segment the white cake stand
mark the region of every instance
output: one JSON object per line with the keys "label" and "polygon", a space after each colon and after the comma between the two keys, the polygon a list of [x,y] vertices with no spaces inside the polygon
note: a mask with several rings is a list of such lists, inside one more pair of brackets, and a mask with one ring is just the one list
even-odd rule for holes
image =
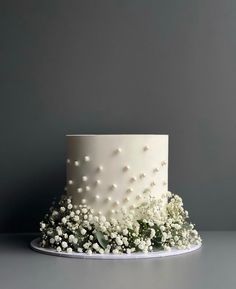
{"label": "white cake stand", "polygon": [[54,249],[44,248],[41,247],[39,243],[40,238],[35,238],[30,244],[31,248],[36,251],[42,253],[56,256],[73,258],[86,259],[133,259],[152,258],[156,258],[172,256],[189,253],[199,249],[202,245],[194,245],[190,247],[192,248],[186,249],[175,249],[173,248],[169,251],[160,250],[153,252],[143,253],[119,254],[98,254],[92,253],[94,254],[89,255],[85,253],[78,253],[74,252],[70,253],[62,252],[58,252]]}

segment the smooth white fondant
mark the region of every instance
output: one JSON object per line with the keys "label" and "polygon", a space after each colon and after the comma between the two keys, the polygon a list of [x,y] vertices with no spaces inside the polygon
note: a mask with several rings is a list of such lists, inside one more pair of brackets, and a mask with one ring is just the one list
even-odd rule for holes
{"label": "smooth white fondant", "polygon": [[[109,216],[114,206],[125,209],[129,209],[131,205],[136,205],[141,202],[144,192],[151,191],[154,195],[159,196],[168,190],[168,135],[67,135],[68,144],[67,167],[67,182],[69,185],[67,189],[67,194],[72,196],[75,204],[85,203],[93,208],[95,212],[101,212],[104,216]],[[127,199],[127,192],[130,194]],[[115,201],[110,202],[111,198]],[[99,195],[99,202],[98,200],[97,195]]]}
{"label": "smooth white fondant", "polygon": [[90,255],[89,255],[85,253],[79,253],[73,252],[69,253],[65,252],[58,252],[54,249],[50,248],[42,248],[39,243],[40,239],[36,237],[31,243],[31,248],[38,252],[51,255],[65,257],[73,258],[86,259],[136,259],[165,257],[172,256],[189,253],[199,249],[202,245],[193,245],[188,249],[177,249],[173,248],[169,251],[160,250],[158,251],[143,253],[119,254],[98,254],[94,253]]}

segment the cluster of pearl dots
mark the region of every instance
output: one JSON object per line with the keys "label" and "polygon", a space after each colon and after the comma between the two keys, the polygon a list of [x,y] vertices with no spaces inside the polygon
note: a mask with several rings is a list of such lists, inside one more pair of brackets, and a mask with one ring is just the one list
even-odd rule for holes
{"label": "cluster of pearl dots", "polygon": [[[126,191],[128,195],[124,198],[123,202],[129,202],[130,200],[129,194],[133,192],[134,191],[132,187],[129,187]],[[114,191],[118,188],[117,184],[112,184],[108,187],[110,191]],[[128,172],[130,170],[130,166],[128,165],[124,165],[122,169],[124,172]],[[119,154],[123,151],[122,150],[121,148],[118,148],[114,150],[114,154]],[[102,172],[104,168],[102,167],[104,166],[100,165],[96,169],[98,173]],[[134,176],[130,178],[130,183],[132,183],[136,182],[138,178]],[[86,155],[83,159],[84,162],[90,162],[90,156]],[[80,161],[76,160],[73,162],[74,166],[79,167],[81,163]],[[86,176],[82,176],[82,180],[84,183],[88,182],[88,177]],[[84,190],[82,187],[80,187],[76,189],[78,193],[81,194]],[[140,180],[146,177],[146,173],[141,173],[139,176]],[[97,179],[95,182],[95,186],[99,186],[101,184],[101,180]],[[114,207],[115,207],[120,205],[120,201],[117,200],[113,203]],[[144,152],[149,150],[150,149],[148,145],[144,145],[143,150]],[[113,197],[110,196],[106,197],[105,201],[110,202],[111,202]],[[156,166],[153,170],[153,173],[158,173],[160,169]],[[95,197],[95,201],[96,201],[100,200],[100,195],[96,193]],[[90,186],[86,185],[85,188],[85,191],[88,192],[91,190]],[[136,196],[137,201],[138,199],[139,201],[142,197],[141,193]],[[74,184],[73,180],[69,180],[67,185],[72,185]],[[156,186],[156,182],[152,181],[150,185],[152,187]],[[162,161],[161,164],[162,167],[166,165],[166,161]],[[69,159],[67,159],[67,164],[72,164],[72,161]],[[83,205],[84,204],[86,203],[86,199],[82,199],[81,201]],[[150,189],[146,189],[145,188],[144,193],[150,192]],[[167,185],[166,180],[161,183],[165,186]],[[132,204],[129,208],[133,209],[136,207]],[[111,213],[114,213],[118,211],[113,209],[112,208]],[[100,211],[99,214],[103,214]]]}

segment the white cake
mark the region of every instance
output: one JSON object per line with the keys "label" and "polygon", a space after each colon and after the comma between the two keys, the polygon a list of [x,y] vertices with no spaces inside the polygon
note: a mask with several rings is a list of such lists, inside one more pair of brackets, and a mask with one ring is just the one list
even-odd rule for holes
{"label": "white cake", "polygon": [[118,211],[120,207],[127,209],[135,207],[142,201],[144,194],[150,191],[158,197],[164,192],[168,191],[168,135],[67,135],[68,144],[67,173],[67,192],[73,199],[75,204],[85,203],[93,208],[95,212],[102,214],[106,217]]}
{"label": "white cake", "polygon": [[62,251],[71,254],[77,253],[82,254],[129,254],[137,252],[147,253],[157,250],[189,250],[194,246],[200,247],[201,239],[194,227],[188,220],[188,212],[184,210],[182,198],[168,191],[168,135],[139,135],[68,135],[67,172],[66,194],[62,196],[58,203],[53,205],[40,224],[41,237],[40,246],[47,250],[60,254]]}

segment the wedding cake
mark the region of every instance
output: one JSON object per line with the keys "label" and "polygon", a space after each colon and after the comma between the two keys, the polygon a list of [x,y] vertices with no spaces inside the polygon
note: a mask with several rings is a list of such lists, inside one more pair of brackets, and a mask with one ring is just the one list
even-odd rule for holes
{"label": "wedding cake", "polygon": [[188,213],[183,207],[182,199],[168,191],[168,135],[67,135],[68,149],[66,162],[67,174],[65,193],[61,198],[58,203],[53,205],[40,224],[41,236],[40,246],[47,248],[51,248],[58,252],[96,254],[116,254],[140,252],[146,253],[161,249],[168,250],[172,248],[185,249],[201,243],[201,239],[194,227],[188,220]]}

